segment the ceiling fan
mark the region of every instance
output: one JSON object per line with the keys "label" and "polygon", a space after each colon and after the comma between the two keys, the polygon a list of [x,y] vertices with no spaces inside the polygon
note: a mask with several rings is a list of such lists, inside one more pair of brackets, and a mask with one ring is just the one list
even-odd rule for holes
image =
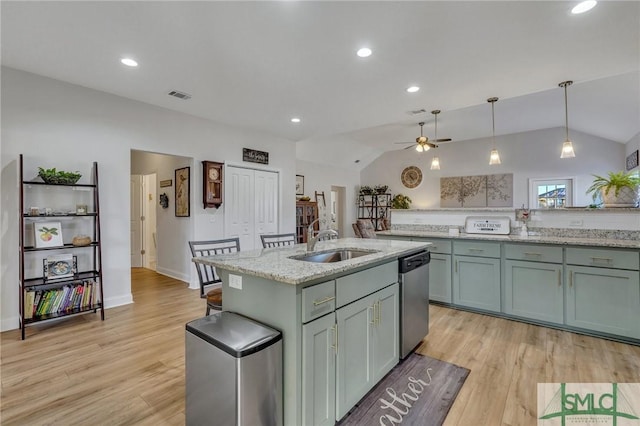
{"label": "ceiling fan", "polygon": [[[436,148],[439,146],[435,143],[442,142],[449,142],[452,140],[449,138],[441,139],[437,139],[437,115],[442,111],[438,110],[434,110],[430,112],[435,115],[435,139],[430,142],[429,138],[423,135],[423,127],[426,122],[419,122],[420,130],[420,136],[416,138],[415,143],[415,149],[419,152],[423,152],[428,150],[432,148]],[[414,144],[414,142],[395,142],[398,144]],[[408,149],[414,146],[409,146],[403,149]]]}

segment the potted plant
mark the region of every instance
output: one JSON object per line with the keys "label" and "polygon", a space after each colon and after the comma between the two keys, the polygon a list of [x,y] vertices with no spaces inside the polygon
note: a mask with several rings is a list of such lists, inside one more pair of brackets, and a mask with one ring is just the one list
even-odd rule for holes
{"label": "potted plant", "polygon": [[77,172],[66,172],[61,170],[59,171],[54,168],[50,169],[46,169],[39,167],[39,171],[38,175],[45,183],[50,184],[62,184],[71,185],[76,183],[80,178],[81,174]]}
{"label": "potted plant", "polygon": [[392,208],[395,209],[408,209],[410,208],[410,204],[412,200],[407,196],[402,194],[398,194],[393,197],[392,202]]}
{"label": "potted plant", "polygon": [[371,195],[375,192],[374,191],[370,186],[364,185],[360,187],[360,192],[359,190],[360,195]]}
{"label": "potted plant", "polygon": [[636,207],[638,202],[640,183],[640,177],[632,173],[621,172],[609,172],[607,177],[593,175],[595,178],[592,184],[586,191],[587,194],[592,194],[594,201],[601,195],[604,207]]}
{"label": "potted plant", "polygon": [[388,189],[388,185],[376,185],[374,188],[374,192],[379,195],[386,194],[386,193]]}

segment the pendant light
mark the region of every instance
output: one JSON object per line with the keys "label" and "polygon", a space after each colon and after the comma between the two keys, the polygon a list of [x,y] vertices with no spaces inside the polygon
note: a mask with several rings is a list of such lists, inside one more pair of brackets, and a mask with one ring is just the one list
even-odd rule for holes
{"label": "pendant light", "polygon": [[[437,155],[432,158],[432,160],[430,168],[432,170],[440,170],[440,165],[439,158]],[[438,114],[442,111],[438,110],[434,110],[430,112],[435,115],[435,134],[434,140],[437,144],[438,139],[437,136],[437,118]]]}
{"label": "pendant light", "polygon": [[494,104],[500,99],[497,97],[492,97],[487,99],[487,102],[491,103],[492,113],[492,149],[490,154],[490,158],[489,165],[500,165],[501,161],[499,153],[495,146],[495,121]]}
{"label": "pendant light", "polygon": [[563,144],[561,154],[561,159],[568,158],[574,158],[575,154],[573,146],[571,141],[569,138],[568,115],[567,87],[571,85],[574,81],[566,81],[559,83],[559,87],[564,88],[565,110],[565,121],[566,139]]}

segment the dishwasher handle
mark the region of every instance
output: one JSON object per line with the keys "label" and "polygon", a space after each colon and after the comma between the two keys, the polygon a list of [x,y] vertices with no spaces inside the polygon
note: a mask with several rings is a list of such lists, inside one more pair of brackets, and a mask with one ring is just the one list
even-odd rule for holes
{"label": "dishwasher handle", "polygon": [[430,264],[430,254],[428,251],[424,251],[404,257],[399,259],[399,273],[406,273],[425,265]]}

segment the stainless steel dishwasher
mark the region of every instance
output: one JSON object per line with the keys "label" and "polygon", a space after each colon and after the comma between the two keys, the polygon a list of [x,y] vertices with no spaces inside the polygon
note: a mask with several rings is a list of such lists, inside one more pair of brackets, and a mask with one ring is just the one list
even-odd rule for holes
{"label": "stainless steel dishwasher", "polygon": [[400,306],[400,355],[402,359],[406,358],[416,347],[428,333],[429,325],[429,275],[428,268],[430,261],[430,253],[426,251],[420,251],[399,259]]}

